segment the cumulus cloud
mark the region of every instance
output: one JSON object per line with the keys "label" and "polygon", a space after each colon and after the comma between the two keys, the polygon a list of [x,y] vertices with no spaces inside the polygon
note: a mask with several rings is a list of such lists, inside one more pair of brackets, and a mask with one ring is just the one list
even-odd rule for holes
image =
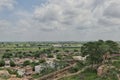
{"label": "cumulus cloud", "polygon": [[[55,29],[63,30],[67,29],[79,27],[79,26],[88,25],[92,23],[91,21],[94,21],[94,18],[92,17],[91,10],[89,7],[92,3],[91,2],[93,1],[79,0],[81,1],[69,0],[60,0],[62,1],[56,0],[49,0],[48,3],[47,3],[42,6],[36,8],[34,12],[34,16],[35,20],[39,22],[44,27],[42,28]],[[82,22],[82,25],[81,24]]]}
{"label": "cumulus cloud", "polygon": [[13,9],[15,7],[13,5],[15,4],[15,0],[0,0],[0,10],[3,10],[5,8],[9,9]]}
{"label": "cumulus cloud", "polygon": [[[12,26],[13,24],[17,27],[12,28],[11,32],[15,33],[17,33],[13,36],[18,35],[25,38],[26,40],[31,39],[34,37],[35,40],[49,40],[47,39],[54,40],[87,40],[106,39],[111,39],[116,40],[120,39],[118,37],[120,32],[119,33],[120,27],[120,12],[119,10],[120,6],[120,1],[118,0],[48,0],[47,2],[39,6],[40,5],[36,5],[36,7],[31,12],[26,10],[21,10],[17,12],[14,14],[18,19],[14,22],[12,22]],[[10,1],[12,2],[14,0],[7,0],[5,1]],[[0,7],[2,8],[1,5],[0,3]]]}

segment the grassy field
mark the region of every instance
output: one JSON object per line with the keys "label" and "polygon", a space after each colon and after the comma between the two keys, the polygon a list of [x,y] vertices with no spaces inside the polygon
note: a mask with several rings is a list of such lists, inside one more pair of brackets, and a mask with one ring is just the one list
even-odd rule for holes
{"label": "grassy field", "polygon": [[[65,42],[67,43],[63,42],[65,43],[61,42],[56,42],[58,43],[54,42],[1,42],[0,45],[0,59],[2,55],[6,52],[13,53],[26,52],[30,53],[28,52],[32,52],[41,51],[47,49],[54,49],[52,51],[58,50],[60,53],[63,53],[64,51],[73,52],[76,50],[80,52],[80,46],[83,45],[77,42],[72,43],[74,42],[70,43],[72,42]],[[54,47],[54,45],[63,45],[60,47]]]}

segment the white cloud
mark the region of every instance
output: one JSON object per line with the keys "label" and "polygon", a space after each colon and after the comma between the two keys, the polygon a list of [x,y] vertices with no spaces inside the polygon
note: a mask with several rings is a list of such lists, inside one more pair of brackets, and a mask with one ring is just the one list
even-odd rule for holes
{"label": "white cloud", "polygon": [[3,10],[5,8],[9,9],[13,9],[14,8],[15,0],[0,0],[0,10]]}
{"label": "white cloud", "polygon": [[36,20],[37,21],[44,27],[42,28],[55,29],[64,30],[66,29],[73,28],[81,26],[81,22],[83,27],[83,25],[88,25],[92,23],[91,21],[94,21],[94,17],[93,19],[91,12],[91,9],[89,8],[93,1],[94,0],[89,1],[85,0],[78,0],[80,1],[76,0],[78,1],[74,0],[49,0],[49,2],[44,5],[41,8],[41,6],[36,8],[34,13],[34,17]]}
{"label": "white cloud", "polygon": [[47,0],[49,1],[44,4],[39,6],[37,5],[33,11],[34,12],[27,12],[27,10],[15,12],[15,16],[19,19],[12,23],[14,23],[16,27],[12,28],[11,32],[13,32],[14,36],[17,36],[18,35],[22,37],[27,40],[49,40],[47,39],[54,40],[87,40],[106,39],[111,39],[116,40],[120,39],[118,34],[120,34],[119,30],[120,30],[120,13],[119,9],[120,1],[118,0]]}
{"label": "white cloud", "polygon": [[5,20],[0,20],[0,32],[5,32],[9,30],[9,26],[11,26],[11,23],[9,21]]}

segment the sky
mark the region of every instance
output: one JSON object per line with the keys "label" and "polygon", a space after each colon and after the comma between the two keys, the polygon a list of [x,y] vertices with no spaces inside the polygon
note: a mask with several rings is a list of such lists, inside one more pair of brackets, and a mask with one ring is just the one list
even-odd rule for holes
{"label": "sky", "polygon": [[120,41],[120,0],[0,0],[0,41],[86,41],[102,39],[105,40],[113,40]]}

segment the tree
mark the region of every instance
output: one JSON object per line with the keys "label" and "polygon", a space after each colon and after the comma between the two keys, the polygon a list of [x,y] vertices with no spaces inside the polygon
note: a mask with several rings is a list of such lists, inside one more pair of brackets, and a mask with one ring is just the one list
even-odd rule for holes
{"label": "tree", "polygon": [[109,40],[108,39],[105,43],[109,46],[109,51],[111,54],[114,53],[118,53],[119,51],[119,47],[117,46],[119,46],[116,42]]}
{"label": "tree", "polygon": [[38,61],[40,62],[38,63],[42,63],[47,62],[43,59]]}
{"label": "tree", "polygon": [[39,58],[40,54],[41,53],[36,52],[36,54],[35,52],[33,56],[36,58]]}
{"label": "tree", "polygon": [[48,58],[53,58],[54,56],[52,54],[48,54]]}
{"label": "tree", "polygon": [[61,50],[54,50],[54,53],[57,53]]}
{"label": "tree", "polygon": [[1,57],[5,58],[9,58],[13,57],[13,54],[11,53],[3,53],[5,54]]}
{"label": "tree", "polygon": [[93,42],[88,42],[84,44],[83,45],[81,48],[82,57],[83,56],[89,55],[87,58],[88,62],[90,62],[92,64],[98,64],[102,62],[103,60],[103,55],[108,52],[110,52],[112,55],[112,52],[118,52],[119,50],[118,44],[116,42],[110,41],[106,41],[101,40]]}
{"label": "tree", "polygon": [[17,65],[13,62],[15,61],[10,60],[10,65],[11,67],[15,67]]}
{"label": "tree", "polygon": [[24,61],[23,66],[25,66],[30,65],[30,61],[29,60],[25,60],[27,61]]}
{"label": "tree", "polygon": [[62,59],[62,55],[59,54],[55,57],[57,57],[57,59]]}
{"label": "tree", "polygon": [[6,66],[5,65],[5,61],[4,60],[0,60],[0,67]]}
{"label": "tree", "polygon": [[71,70],[68,70],[72,73],[74,73],[78,71],[79,69],[79,67],[77,66],[75,66],[69,69]]}

